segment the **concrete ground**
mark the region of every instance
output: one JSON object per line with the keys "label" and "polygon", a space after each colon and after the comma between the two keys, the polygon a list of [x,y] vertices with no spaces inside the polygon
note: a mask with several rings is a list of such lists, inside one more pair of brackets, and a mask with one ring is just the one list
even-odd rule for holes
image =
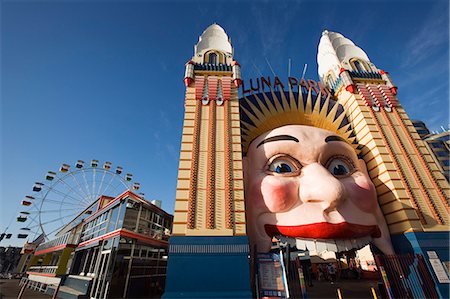
{"label": "concrete ground", "polygon": [[[0,299],[16,299],[20,291],[21,287],[19,287],[19,284],[20,280],[18,279],[0,279]],[[27,288],[24,293],[22,297],[22,299],[49,299],[52,297],[41,292],[33,290]]]}
{"label": "concrete ground", "polygon": [[373,280],[368,280],[360,279],[362,280],[352,279],[343,279],[337,281],[333,283],[326,281],[321,281],[313,280],[313,287],[307,287],[307,299],[324,298],[339,298],[338,296],[337,289],[339,288],[341,292],[342,299],[352,298],[367,299],[372,299],[374,298],[372,294],[371,287],[373,287],[376,293],[377,298],[381,298],[379,289],[378,288],[377,281]]}

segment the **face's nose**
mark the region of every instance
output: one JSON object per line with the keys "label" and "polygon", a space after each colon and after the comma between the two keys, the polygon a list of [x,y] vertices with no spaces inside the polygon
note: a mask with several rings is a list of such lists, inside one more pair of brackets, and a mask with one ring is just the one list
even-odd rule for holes
{"label": "face's nose", "polygon": [[323,207],[326,214],[336,209],[343,201],[345,197],[345,190],[342,183],[335,177],[324,167],[318,163],[313,163],[302,168],[302,174],[300,180],[299,194],[300,200],[304,203],[320,203]]}

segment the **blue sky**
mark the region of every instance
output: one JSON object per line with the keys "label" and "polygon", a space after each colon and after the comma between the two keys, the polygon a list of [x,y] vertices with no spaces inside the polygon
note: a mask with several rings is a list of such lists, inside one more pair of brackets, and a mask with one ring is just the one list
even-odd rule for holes
{"label": "blue sky", "polygon": [[[241,64],[244,80],[262,75],[271,75],[266,59],[281,78],[287,78],[289,58],[292,62],[291,75],[301,77],[304,63],[309,64],[305,78],[317,80],[316,50],[323,29],[341,33],[363,49],[378,68],[388,71],[399,90],[399,100],[411,118],[424,120],[432,131],[449,124],[449,1],[173,1],[75,1],[1,1],[1,159],[0,230],[3,231],[16,212],[23,197],[31,193],[33,182],[42,180],[48,170],[57,170],[62,162],[74,165],[77,159],[109,161],[133,173],[147,199],[161,199],[165,210],[173,212],[183,117],[184,91],[183,79],[185,63],[192,57],[194,45],[205,28],[215,22],[221,25],[232,39],[236,60]],[[16,239],[0,245],[21,244]],[[17,225],[13,224],[9,231],[16,232]]]}

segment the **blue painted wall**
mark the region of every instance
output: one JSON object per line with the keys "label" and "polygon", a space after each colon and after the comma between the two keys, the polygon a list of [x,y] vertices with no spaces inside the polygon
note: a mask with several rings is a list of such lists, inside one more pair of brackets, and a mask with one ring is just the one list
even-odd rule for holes
{"label": "blue painted wall", "polygon": [[[165,292],[162,298],[252,298],[252,292],[250,282],[250,261],[248,252],[230,253],[226,252],[212,253],[177,253],[169,252],[167,276]],[[211,245],[225,248],[229,245],[243,245],[248,246],[248,241],[247,237],[171,237],[169,241],[170,245]]]}

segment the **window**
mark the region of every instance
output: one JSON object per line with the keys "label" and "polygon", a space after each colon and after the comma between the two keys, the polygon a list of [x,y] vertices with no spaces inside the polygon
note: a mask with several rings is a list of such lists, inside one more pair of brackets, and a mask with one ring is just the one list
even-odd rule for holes
{"label": "window", "polygon": [[330,73],[327,77],[327,82],[328,84],[332,84],[334,82],[333,77]]}
{"label": "window", "polygon": [[445,151],[439,151],[435,153],[438,155],[436,156],[442,157],[449,156],[449,153]]}
{"label": "window", "polygon": [[209,64],[217,64],[217,54],[213,53],[212,52],[209,56]]}
{"label": "window", "polygon": [[358,72],[364,72],[365,70],[365,69],[361,63],[357,60],[356,60],[352,63],[354,63],[355,67]]}

